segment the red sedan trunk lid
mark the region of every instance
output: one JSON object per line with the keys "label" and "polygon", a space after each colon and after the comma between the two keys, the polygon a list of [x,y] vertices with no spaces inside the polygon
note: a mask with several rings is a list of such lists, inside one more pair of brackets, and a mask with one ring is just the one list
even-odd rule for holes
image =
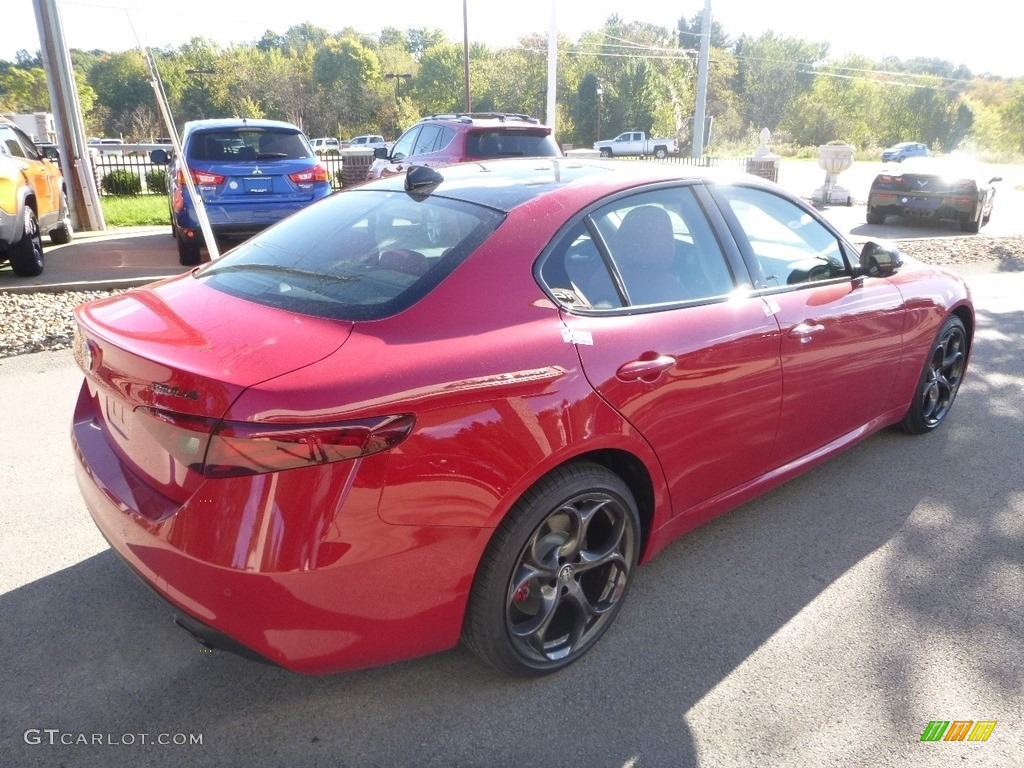
{"label": "red sedan trunk lid", "polygon": [[91,407],[75,418],[91,419],[124,464],[142,480],[171,499],[183,502],[203,478],[196,470],[204,458],[197,455],[195,465],[185,465],[166,445],[175,433],[156,414],[217,420],[246,388],[316,362],[338,349],[350,335],[352,323],[306,316],[248,302],[195,283],[190,275],[81,306],[75,310],[80,336],[76,344],[75,356],[86,374],[86,385]]}

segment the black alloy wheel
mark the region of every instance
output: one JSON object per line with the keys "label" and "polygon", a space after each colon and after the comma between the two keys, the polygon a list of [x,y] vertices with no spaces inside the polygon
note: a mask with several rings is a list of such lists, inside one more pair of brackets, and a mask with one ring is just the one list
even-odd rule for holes
{"label": "black alloy wheel", "polygon": [[967,362],[968,344],[966,331],[962,321],[956,316],[948,318],[941,328],[925,366],[912,404],[900,425],[903,430],[911,434],[921,434],[934,430],[944,421],[952,406],[961,383]]}
{"label": "black alloy wheel", "polygon": [[518,676],[538,676],[560,670],[583,656],[611,625],[625,598],[639,553],[640,529],[635,500],[625,483],[611,471],[594,463],[575,463],[556,469],[525,494],[496,532],[482,560],[471,595],[464,633],[467,645],[495,668]]}

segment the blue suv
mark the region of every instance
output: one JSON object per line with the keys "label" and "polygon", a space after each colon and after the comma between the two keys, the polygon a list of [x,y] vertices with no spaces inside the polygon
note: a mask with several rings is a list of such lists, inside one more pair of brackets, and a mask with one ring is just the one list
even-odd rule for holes
{"label": "blue suv", "polygon": [[[184,265],[198,264],[203,237],[193,202],[186,187],[184,173],[190,174],[203,201],[212,230],[217,238],[245,239],[310,204],[331,194],[328,171],[318,160],[306,137],[298,127],[282,121],[245,119],[218,119],[187,122],[182,137],[183,160],[174,157],[168,169],[168,185],[172,230],[178,244],[179,262]],[[163,149],[152,152],[153,162],[168,162],[169,157]]]}
{"label": "blue suv", "polygon": [[910,157],[925,157],[929,156],[929,152],[928,148],[925,144],[916,142],[900,142],[886,149],[882,152],[881,158],[882,162],[901,162]]}

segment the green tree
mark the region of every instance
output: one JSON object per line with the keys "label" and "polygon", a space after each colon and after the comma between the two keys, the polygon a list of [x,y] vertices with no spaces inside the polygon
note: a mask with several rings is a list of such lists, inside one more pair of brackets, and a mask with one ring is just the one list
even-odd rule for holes
{"label": "green tree", "polygon": [[376,53],[354,36],[346,36],[339,39],[329,39],[318,49],[313,58],[312,75],[314,84],[324,96],[324,105],[329,107],[329,117],[321,119],[323,123],[346,127],[348,131],[376,128],[376,113],[382,105],[384,92],[379,60]]}
{"label": "green tree", "polygon": [[424,113],[433,114],[461,111],[463,104],[463,47],[448,43],[439,43],[428,48],[419,59],[420,69],[412,90]]}
{"label": "green tree", "polygon": [[94,64],[87,75],[89,83],[96,93],[98,102],[106,108],[100,126],[105,135],[133,137],[133,114],[138,114],[139,110],[155,111],[155,97],[151,87],[148,67],[140,52],[133,50],[127,52],[106,54]]}
{"label": "green tree", "polygon": [[45,72],[41,67],[25,67],[15,66],[8,69],[6,73],[0,75],[0,106],[5,112],[26,113],[40,111],[49,111],[49,97]]}
{"label": "green tree", "polygon": [[828,51],[828,43],[815,43],[796,38],[783,37],[771,30],[754,39],[742,37],[736,46],[739,63],[735,83],[745,123],[756,130],[766,127],[773,131],[794,107],[798,97],[809,92],[815,83],[814,64],[826,58]]}

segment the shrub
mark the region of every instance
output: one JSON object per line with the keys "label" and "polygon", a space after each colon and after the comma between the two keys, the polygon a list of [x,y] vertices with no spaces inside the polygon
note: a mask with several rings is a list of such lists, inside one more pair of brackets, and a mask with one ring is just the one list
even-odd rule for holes
{"label": "shrub", "polygon": [[155,168],[145,172],[145,178],[147,189],[152,193],[167,193],[167,171],[163,168]]}
{"label": "shrub", "polygon": [[116,169],[104,175],[101,181],[101,187],[103,192],[113,195],[131,196],[140,194],[141,190],[141,181],[139,177],[136,173],[123,169]]}
{"label": "shrub", "polygon": [[343,170],[344,169],[340,168],[335,171],[335,178],[337,187],[343,187]]}

